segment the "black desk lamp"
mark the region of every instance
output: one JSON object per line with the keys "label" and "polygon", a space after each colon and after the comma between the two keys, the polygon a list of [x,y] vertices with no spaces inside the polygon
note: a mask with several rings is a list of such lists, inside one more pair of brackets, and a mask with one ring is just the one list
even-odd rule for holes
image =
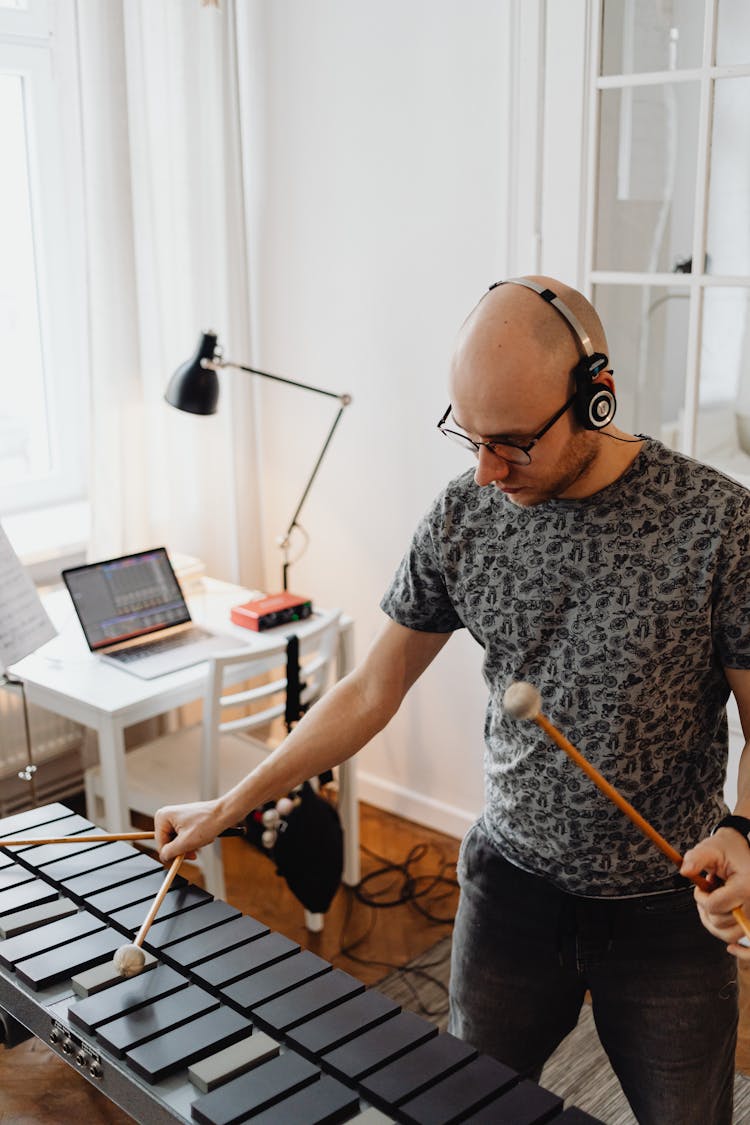
{"label": "black desk lamp", "polygon": [[295,528],[299,527],[298,518],[344,410],[351,403],[351,396],[323,390],[317,387],[276,375],[235,362],[223,359],[216,332],[203,332],[193,356],[176,370],[169,383],[165,395],[166,402],[178,409],[195,414],[206,415],[216,413],[219,394],[218,371],[223,368],[233,368],[292,386],[337,399],[340,405],[285,534],[279,541],[283,554],[282,578],[284,591],[288,590],[289,548],[291,536]]}

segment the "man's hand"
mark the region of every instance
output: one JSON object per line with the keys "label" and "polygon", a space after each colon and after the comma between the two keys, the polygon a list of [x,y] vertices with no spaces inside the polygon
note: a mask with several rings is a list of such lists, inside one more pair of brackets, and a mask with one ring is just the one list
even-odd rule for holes
{"label": "man's hand", "polygon": [[193,860],[198,849],[212,842],[223,828],[218,815],[218,801],[204,801],[187,804],[163,807],[156,812],[154,820],[155,842],[159,851],[159,858],[164,863],[168,863],[181,854]]}
{"label": "man's hand", "polygon": [[750,848],[740,834],[732,828],[722,828],[710,837],[705,839],[685,854],[680,874],[690,877],[705,873],[708,880],[717,882],[717,889],[707,892],[696,887],[694,893],[701,921],[709,932],[727,943],[729,952],[741,960],[750,961],[750,948],[738,944],[739,939],[745,936],[742,928],[731,913],[738,906],[747,914],[750,907]]}

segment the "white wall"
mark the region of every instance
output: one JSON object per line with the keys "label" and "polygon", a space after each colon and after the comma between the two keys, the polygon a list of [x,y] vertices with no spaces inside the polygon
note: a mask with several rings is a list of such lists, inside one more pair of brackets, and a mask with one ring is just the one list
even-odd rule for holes
{"label": "white wall", "polygon": [[[448,370],[455,332],[488,285],[499,278],[541,269],[579,285],[584,137],[586,0],[563,0],[551,7],[538,0],[386,0],[377,4],[364,0],[257,0],[239,4],[238,69],[243,80],[244,138],[250,142],[244,177],[252,199],[251,243],[253,360],[259,367],[354,395],[300,519],[311,536],[307,554],[290,570],[290,587],[324,605],[338,604],[355,619],[356,653],[361,658],[383,619],[378,604],[423,510],[448,479],[467,466],[466,454],[454,449],[434,429],[448,399]],[[459,836],[481,809],[485,688],[480,675],[481,651],[469,637],[457,634],[409,695],[394,722],[359,755],[362,798]],[[273,541],[286,527],[336,407],[328,400],[281,388],[261,384],[265,576],[243,575],[272,589],[280,586],[280,557]]]}
{"label": "white wall", "polygon": [[[447,403],[447,368],[457,328],[488,284],[509,271],[533,268],[531,261],[508,261],[508,231],[513,230],[514,249],[532,245],[532,232],[514,230],[509,191],[528,209],[523,169],[511,168],[511,101],[519,97],[519,10],[508,0],[386,0],[377,4],[347,0],[258,0],[241,14],[239,56],[247,87],[245,118],[263,152],[257,167],[246,169],[255,215],[251,234],[254,362],[263,368],[354,395],[300,520],[311,536],[308,552],[291,570],[290,587],[324,605],[339,604],[356,619],[356,651],[361,657],[383,618],[377,606],[420,515],[445,481],[467,466],[465,456],[440,437],[434,426]],[[482,806],[482,729],[486,695],[480,673],[480,650],[469,637],[457,634],[411,693],[396,719],[360,755],[361,794],[366,800],[459,835]],[[336,406],[329,401],[263,384],[262,397],[267,588],[279,588],[280,556],[272,541],[286,526]],[[570,240],[566,209],[578,217],[577,178],[571,201],[557,192],[555,211]],[[568,280],[577,266],[575,237],[566,262]]]}

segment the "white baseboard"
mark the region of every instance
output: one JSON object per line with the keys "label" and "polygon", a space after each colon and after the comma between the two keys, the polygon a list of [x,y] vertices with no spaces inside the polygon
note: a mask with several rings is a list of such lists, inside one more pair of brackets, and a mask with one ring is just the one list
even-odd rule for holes
{"label": "white baseboard", "polygon": [[357,771],[357,786],[359,798],[381,809],[448,835],[461,839],[476,820],[478,813],[459,808],[423,795],[411,790],[363,771]]}

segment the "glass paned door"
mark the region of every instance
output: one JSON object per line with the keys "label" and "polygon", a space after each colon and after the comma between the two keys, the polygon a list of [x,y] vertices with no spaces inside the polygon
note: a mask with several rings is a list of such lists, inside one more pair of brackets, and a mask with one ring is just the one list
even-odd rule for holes
{"label": "glass paned door", "polygon": [[722,66],[747,63],[747,45],[750,34],[750,6],[746,0],[718,0],[717,21],[716,64]]}
{"label": "glass paned door", "polygon": [[652,0],[607,0],[603,12],[602,59],[602,75],[654,72],[697,67],[701,64],[703,0],[674,0],[670,3],[656,3]]}
{"label": "glass paned door", "polygon": [[702,460],[715,464],[750,488],[750,288],[723,286],[705,290],[702,342],[700,358],[699,405],[696,430],[696,454]]}
{"label": "glass paned door", "polygon": [[[614,370],[618,405],[616,423],[623,429],[636,433],[648,433],[674,445],[679,433],[687,352],[688,326],[688,292],[668,286],[636,285],[597,285],[594,297],[595,305],[607,329],[610,359]],[[654,421],[659,418],[659,432],[654,432]]]}
{"label": "glass paned door", "polygon": [[707,259],[706,272],[718,275],[750,275],[750,77],[720,79],[716,80],[711,137],[711,160],[708,199]]}
{"label": "glass paned door", "polygon": [[592,114],[587,262],[592,295],[607,327],[620,407],[618,421],[625,428],[649,434],[717,466],[747,483],[750,477],[750,168],[747,124],[750,119],[750,7],[745,0],[686,0],[654,4],[641,0],[599,0],[593,24]]}
{"label": "glass paned door", "polygon": [[690,257],[695,216],[696,185],[695,180],[700,97],[699,81],[606,89],[601,94],[596,239],[596,269],[607,270],[670,272],[675,264]]}

